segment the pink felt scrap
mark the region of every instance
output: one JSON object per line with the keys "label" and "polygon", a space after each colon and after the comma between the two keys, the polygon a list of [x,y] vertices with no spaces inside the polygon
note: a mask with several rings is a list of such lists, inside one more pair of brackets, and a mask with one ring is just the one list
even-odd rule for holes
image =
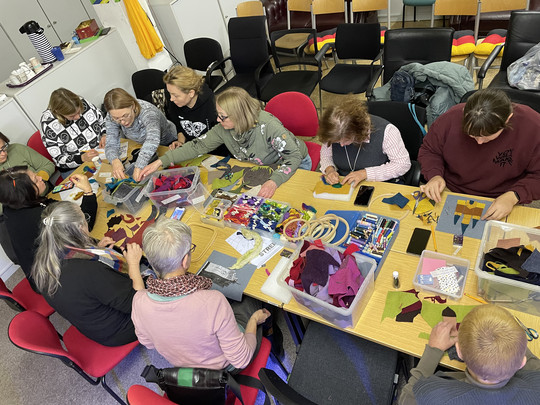
{"label": "pink felt scrap", "polygon": [[436,259],[424,257],[422,263],[422,265],[421,274],[425,274],[427,275],[432,274],[430,273],[438,268],[447,266],[446,265],[446,261],[441,259]]}
{"label": "pink felt scrap", "polygon": [[349,307],[357,293],[364,280],[364,278],[359,270],[355,260],[353,256],[347,255],[343,261],[338,271],[330,277],[328,285],[328,294],[334,296],[334,303],[337,299],[338,306],[343,307]]}
{"label": "pink felt scrap", "polygon": [[521,244],[521,239],[519,238],[511,238],[507,239],[499,239],[496,247],[499,248],[507,249],[513,247],[522,245]]}

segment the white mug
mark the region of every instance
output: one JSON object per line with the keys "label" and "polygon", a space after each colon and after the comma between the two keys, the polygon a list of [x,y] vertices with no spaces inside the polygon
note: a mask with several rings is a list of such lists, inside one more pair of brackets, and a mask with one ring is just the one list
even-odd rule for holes
{"label": "white mug", "polygon": [[18,78],[15,74],[11,74],[9,78],[10,83],[14,85],[22,84]]}

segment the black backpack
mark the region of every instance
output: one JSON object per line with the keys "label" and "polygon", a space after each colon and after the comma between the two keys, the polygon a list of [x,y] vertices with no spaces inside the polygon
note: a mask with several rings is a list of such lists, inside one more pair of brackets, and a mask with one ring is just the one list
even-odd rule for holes
{"label": "black backpack", "polygon": [[392,101],[405,102],[409,103],[413,101],[415,94],[415,81],[414,77],[410,74],[404,71],[396,71],[392,77],[390,83],[390,95]]}

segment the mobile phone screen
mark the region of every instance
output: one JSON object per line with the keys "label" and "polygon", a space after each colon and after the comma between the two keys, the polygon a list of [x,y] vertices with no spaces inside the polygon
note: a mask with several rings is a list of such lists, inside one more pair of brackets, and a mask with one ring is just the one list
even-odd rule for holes
{"label": "mobile phone screen", "polygon": [[52,191],[52,193],[58,193],[63,191],[68,190],[74,187],[74,183],[70,181],[67,182],[54,187]]}
{"label": "mobile phone screen", "polygon": [[354,205],[359,206],[365,206],[369,205],[369,201],[370,201],[374,188],[373,186],[360,186],[360,187],[357,194],[355,198]]}
{"label": "mobile phone screen", "polygon": [[423,250],[425,250],[431,234],[430,230],[419,228],[415,228],[412,235],[408,246],[406,252],[412,254],[421,255]]}

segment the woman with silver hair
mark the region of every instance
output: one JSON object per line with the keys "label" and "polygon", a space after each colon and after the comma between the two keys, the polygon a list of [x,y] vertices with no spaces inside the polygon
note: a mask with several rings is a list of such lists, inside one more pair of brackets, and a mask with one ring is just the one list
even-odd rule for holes
{"label": "woman with silver hair", "polygon": [[62,316],[70,322],[82,333],[89,338],[106,346],[117,346],[126,344],[136,340],[131,314],[132,300],[136,289],[145,288],[140,277],[132,282],[125,273],[139,273],[139,263],[142,253],[138,244],[128,244],[123,256],[110,248],[115,242],[107,236],[98,242],[90,235],[85,216],[77,204],[66,201],[51,204],[43,211],[41,232],[32,272],[36,285],[50,305]]}
{"label": "woman with silver hair", "polygon": [[236,302],[229,303],[221,292],[209,289],[212,285],[212,280],[188,272],[191,261],[191,254],[196,247],[191,242],[191,228],[179,221],[165,218],[159,220],[145,230],[143,237],[143,245],[146,256],[158,277],[149,277],[146,281],[147,289],[138,290],[133,299],[132,318],[139,341],[148,348],[155,349],[175,367],[200,367],[214,369],[226,369],[231,372],[244,368],[249,364],[258,350],[262,336],[262,328],[258,328],[270,314],[266,309],[261,309],[261,303],[246,296],[240,303]]}

